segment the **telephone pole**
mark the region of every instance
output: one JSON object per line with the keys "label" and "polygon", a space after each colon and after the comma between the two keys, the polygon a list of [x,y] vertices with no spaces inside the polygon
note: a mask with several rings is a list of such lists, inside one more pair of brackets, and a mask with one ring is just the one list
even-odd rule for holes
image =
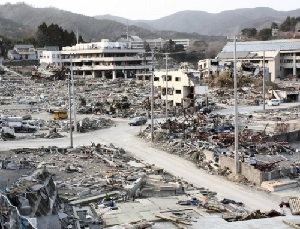
{"label": "telephone pole", "polygon": [[166,57],[166,122],[168,118],[168,57],[169,53],[165,53]]}
{"label": "telephone pole", "polygon": [[152,51],[152,68],[151,85],[151,141],[153,144],[154,138],[154,51]]}

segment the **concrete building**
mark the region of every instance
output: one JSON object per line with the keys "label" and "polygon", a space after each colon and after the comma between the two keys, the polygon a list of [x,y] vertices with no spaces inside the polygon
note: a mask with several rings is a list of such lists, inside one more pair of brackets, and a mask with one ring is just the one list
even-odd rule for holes
{"label": "concrete building", "polygon": [[[279,80],[288,76],[296,78],[300,76],[300,39],[291,39],[289,40],[254,41],[250,42],[236,42],[236,49],[237,71],[240,72],[244,70],[242,66],[248,65],[252,65],[253,74],[254,73],[255,68],[263,69],[263,58],[265,55],[265,68],[269,70],[265,78],[272,81]],[[234,42],[229,42],[224,46],[223,50],[219,53],[215,59],[210,59],[200,60],[198,63],[198,69],[204,77],[210,76],[210,75],[227,67],[233,67],[234,53]]]}
{"label": "concrete building", "polygon": [[70,68],[72,62],[74,77],[91,78],[105,77],[108,78],[115,79],[119,77],[130,78],[134,77],[136,73],[147,72],[152,66],[147,64],[151,59],[151,57],[144,57],[145,49],[134,49],[126,42],[111,42],[106,39],[104,39],[99,42],[86,43],[82,44],[77,44],[71,47],[63,47],[61,51],[47,51],[43,52],[43,58],[40,59],[40,63],[47,63],[68,68]]}
{"label": "concrete building", "polygon": [[176,71],[173,70],[169,71],[166,78],[166,71],[155,71],[154,76],[154,87],[157,87],[160,92],[161,100],[168,101],[168,105],[188,107],[191,106],[193,107],[197,105],[197,101],[199,96],[207,94],[207,86],[200,86],[200,75],[199,71],[181,69]]}
{"label": "concrete building", "polygon": [[40,62],[41,64],[44,63],[50,64],[57,67],[62,67],[63,65],[61,56],[61,51],[42,51],[40,58]]}
{"label": "concrete building", "polygon": [[[290,75],[294,77],[300,77],[300,39],[286,39],[282,40],[259,41],[241,42],[236,42],[236,50],[237,58],[240,63],[245,62],[250,62],[262,68],[263,53],[265,52],[265,65],[269,70],[269,77],[271,81],[274,81],[285,77]],[[224,47],[222,51],[218,54],[217,59],[220,60],[233,60],[234,44],[233,42],[228,42]]]}
{"label": "concrete building", "polygon": [[43,52],[46,51],[59,51],[59,47],[57,46],[46,46],[42,48],[36,48],[37,59],[39,59],[43,58]]}
{"label": "concrete building", "polygon": [[[131,47],[135,49],[143,49],[145,45],[147,43],[152,51],[155,47],[158,50],[162,49],[164,45],[168,40],[166,40],[161,38],[155,39],[146,39],[144,40],[137,36],[131,36],[133,35],[127,36],[128,35],[124,35],[120,37],[115,41],[120,41],[124,42],[128,41]],[[172,39],[171,37],[171,40],[175,42],[176,45],[183,45],[184,49],[187,50],[190,44],[190,39]]]}

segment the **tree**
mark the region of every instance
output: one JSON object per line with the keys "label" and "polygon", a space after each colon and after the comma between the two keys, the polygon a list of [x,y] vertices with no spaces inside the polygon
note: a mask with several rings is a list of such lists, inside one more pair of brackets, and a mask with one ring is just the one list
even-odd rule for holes
{"label": "tree", "polygon": [[48,37],[47,30],[48,28],[46,23],[44,22],[40,25],[39,25],[36,33],[36,37],[37,45],[41,47],[43,47],[47,45],[48,45]]}
{"label": "tree", "polygon": [[278,29],[278,23],[272,22],[271,29]]}
{"label": "tree", "polygon": [[171,53],[175,52],[175,45],[176,45],[174,41],[171,39],[170,40],[166,42],[163,46],[163,47],[162,51],[164,52]]}
{"label": "tree", "polygon": [[292,17],[288,16],[285,20],[280,26],[279,29],[284,32],[294,31],[295,29],[296,24],[299,22],[300,22],[300,17]]}
{"label": "tree", "polygon": [[144,40],[143,46],[146,52],[150,52],[151,50],[150,45],[145,41]]}
{"label": "tree", "polygon": [[[60,49],[65,46],[70,46],[76,44],[76,37],[74,32],[73,31],[69,32],[66,30],[64,30],[56,24],[52,24],[48,26],[44,21],[39,27],[38,25],[38,29],[36,33],[36,41],[37,45],[41,47],[46,46],[59,46]],[[82,38],[81,36],[81,40],[83,40]]]}
{"label": "tree", "polygon": [[85,41],[84,41],[82,36],[80,34],[78,38],[78,43],[85,43]]}
{"label": "tree", "polygon": [[251,37],[255,37],[257,33],[257,29],[255,28],[246,28],[242,30],[242,35],[246,36],[250,38]]}
{"label": "tree", "polygon": [[260,30],[258,34],[258,39],[262,40],[263,41],[269,40],[272,36],[272,29],[268,28],[267,28]]}

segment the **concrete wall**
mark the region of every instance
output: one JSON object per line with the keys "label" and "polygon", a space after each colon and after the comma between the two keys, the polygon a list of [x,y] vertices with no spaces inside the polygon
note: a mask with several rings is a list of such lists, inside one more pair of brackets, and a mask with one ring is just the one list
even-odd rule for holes
{"label": "concrete wall", "polygon": [[244,163],[240,163],[241,173],[244,176],[250,181],[253,183],[257,184],[255,185],[260,185],[262,181],[262,173],[261,171],[254,168],[255,167]]}
{"label": "concrete wall", "polygon": [[300,139],[300,130],[292,132],[291,132],[279,135],[275,135],[271,137],[269,136],[264,138],[263,140],[269,142],[276,142],[274,141],[281,142],[290,142],[288,143],[299,141]]}
{"label": "concrete wall", "polygon": [[[260,185],[263,181],[267,181],[277,179],[282,177],[283,176],[287,176],[291,173],[290,168],[282,168],[281,173],[281,175],[278,170],[274,170],[270,172],[262,172],[259,170],[254,168],[254,166],[249,165],[245,163],[240,162],[240,174],[244,176],[251,182],[257,184],[255,185]],[[221,168],[228,167],[231,171],[235,171],[234,158],[228,157],[221,155],[220,154],[219,160],[219,164]]]}
{"label": "concrete wall", "polygon": [[234,171],[235,167],[234,158],[229,157],[222,155],[220,155],[219,158],[219,164],[221,168],[223,168],[227,167],[232,171]]}
{"label": "concrete wall", "polygon": [[[258,170],[253,167],[253,166],[240,162],[239,169],[240,167],[240,174],[246,177],[249,181],[258,185],[260,185],[262,181],[262,176],[261,171]],[[227,167],[232,171],[236,170],[235,169],[235,167],[234,158],[228,157],[221,155],[220,154],[219,160],[219,164],[221,168]]]}

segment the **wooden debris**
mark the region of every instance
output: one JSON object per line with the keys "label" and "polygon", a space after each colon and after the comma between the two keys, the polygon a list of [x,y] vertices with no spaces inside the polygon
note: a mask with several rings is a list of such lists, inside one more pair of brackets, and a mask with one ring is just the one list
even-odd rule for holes
{"label": "wooden debris", "polygon": [[284,223],[290,226],[295,229],[300,229],[300,225],[299,227],[298,225],[288,221],[284,220],[283,219],[283,223]]}
{"label": "wooden debris", "polygon": [[158,218],[168,221],[172,223],[178,227],[180,229],[185,229],[187,228],[179,224],[189,225],[193,225],[191,223],[183,219],[178,218],[174,218],[162,215],[163,214],[156,214],[155,216]]}

